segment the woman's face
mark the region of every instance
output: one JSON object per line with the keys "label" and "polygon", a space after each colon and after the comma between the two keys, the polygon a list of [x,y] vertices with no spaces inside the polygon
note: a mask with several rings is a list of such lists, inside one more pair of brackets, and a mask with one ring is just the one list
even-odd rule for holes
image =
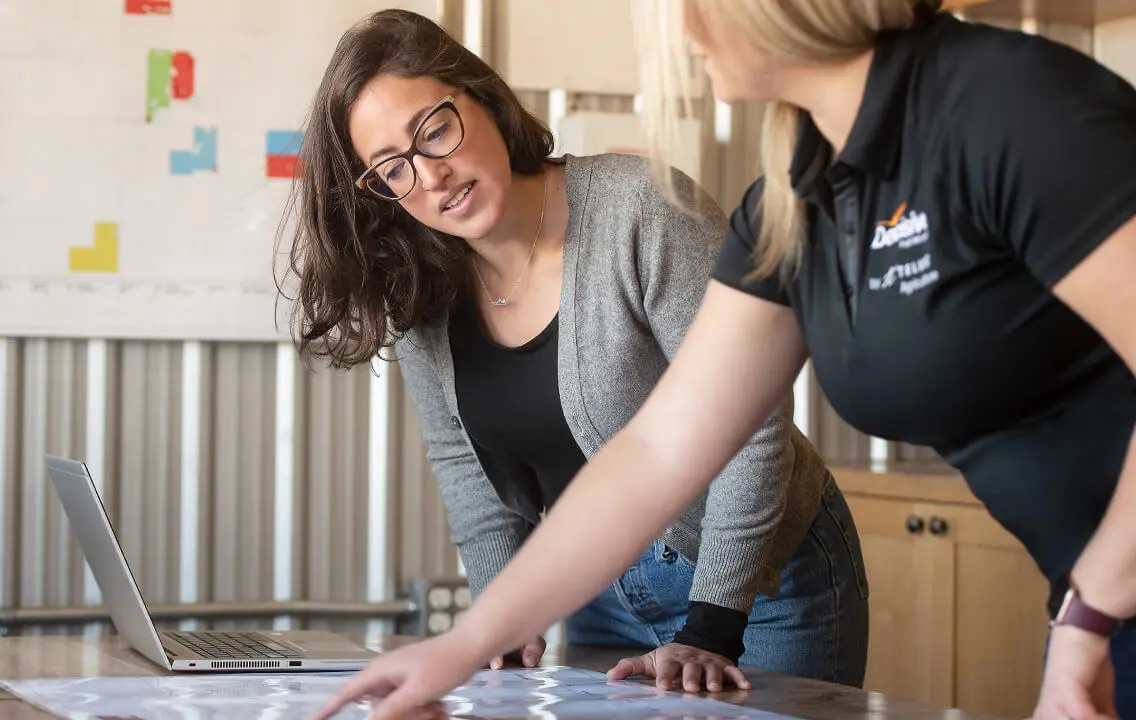
{"label": "woman's face", "polygon": [[742,101],[765,101],[776,99],[774,63],[767,55],[754,48],[746,39],[722,14],[711,9],[699,9],[697,0],[684,0],[684,31],[694,54],[703,58],[705,70],[711,81],[714,95],[720,102],[731,103]]}
{"label": "woman's face", "polygon": [[[503,216],[512,178],[507,148],[496,124],[486,109],[469,96],[431,77],[409,78],[380,74],[366,86],[350,111],[348,129],[355,153],[368,168],[378,161],[410,150],[416,141],[418,149],[447,152],[461,138],[456,150],[439,159],[416,154],[413,159],[413,169],[404,162],[383,164],[377,171],[379,179],[387,182],[388,187],[403,188],[413,181],[413,187],[399,202],[416,220],[438,231],[468,239],[485,237]],[[448,95],[452,95],[461,123],[457,123],[453,112],[434,114],[420,126],[425,115]]]}

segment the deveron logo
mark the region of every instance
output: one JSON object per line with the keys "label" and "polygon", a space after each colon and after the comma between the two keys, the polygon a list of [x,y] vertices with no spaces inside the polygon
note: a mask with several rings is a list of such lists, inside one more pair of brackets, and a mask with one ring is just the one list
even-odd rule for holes
{"label": "deveron logo", "polygon": [[913,210],[908,211],[906,203],[902,203],[889,220],[877,222],[873,239],[870,248],[876,250],[897,246],[901,248],[907,248],[919,245],[929,240],[929,221],[926,213]]}

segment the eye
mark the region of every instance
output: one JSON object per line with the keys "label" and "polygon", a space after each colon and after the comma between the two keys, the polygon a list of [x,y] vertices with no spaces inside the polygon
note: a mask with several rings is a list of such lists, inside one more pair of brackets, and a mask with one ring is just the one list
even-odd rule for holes
{"label": "eye", "polygon": [[402,176],[405,171],[405,161],[401,159],[385,164],[382,169],[381,175],[385,181],[389,183],[396,181]]}
{"label": "eye", "polygon": [[450,122],[445,122],[426,132],[424,138],[427,143],[435,143],[445,138],[450,129]]}

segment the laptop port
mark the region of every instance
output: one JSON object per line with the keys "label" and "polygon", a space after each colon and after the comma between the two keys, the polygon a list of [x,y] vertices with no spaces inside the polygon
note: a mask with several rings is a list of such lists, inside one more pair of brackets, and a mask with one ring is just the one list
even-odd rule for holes
{"label": "laptop port", "polygon": [[293,660],[289,662],[289,666],[292,667],[299,667],[302,665],[301,661]]}

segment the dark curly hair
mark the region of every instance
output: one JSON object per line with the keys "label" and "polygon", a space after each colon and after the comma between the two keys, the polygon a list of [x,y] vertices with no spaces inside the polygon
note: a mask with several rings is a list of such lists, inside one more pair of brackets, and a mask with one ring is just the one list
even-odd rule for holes
{"label": "dark curly hair", "polygon": [[300,153],[300,163],[281,229],[295,213],[295,228],[288,266],[299,282],[292,310],[292,332],[305,363],[314,357],[325,358],[332,367],[347,368],[373,360],[413,328],[441,320],[465,282],[467,246],[463,241],[420,224],[396,203],[386,202],[357,189],[353,182],[366,169],[353,151],[348,130],[348,116],[360,93],[372,79],[385,73],[407,78],[430,77],[456,87],[487,109],[504,138],[513,172],[528,175],[537,173],[554,148],[551,130],[525,109],[500,75],[431,20],[406,10],[385,10],[371,15],[354,25],[340,38],[309,110]]}

